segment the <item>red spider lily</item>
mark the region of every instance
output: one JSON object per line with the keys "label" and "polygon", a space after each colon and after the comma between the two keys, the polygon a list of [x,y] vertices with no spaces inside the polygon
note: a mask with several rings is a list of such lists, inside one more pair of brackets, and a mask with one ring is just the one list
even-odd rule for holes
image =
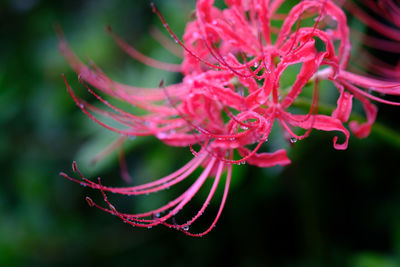
{"label": "red spider lily", "polygon": [[[77,97],[66,81],[68,91],[83,112],[96,122],[108,129],[125,136],[136,136],[153,135],[168,145],[189,147],[195,157],[179,170],[158,180],[143,185],[121,188],[103,186],[100,181],[94,182],[87,179],[80,173],[74,162],[73,169],[83,180],[78,180],[62,173],[66,178],[101,191],[108,206],[103,208],[87,197],[88,204],[115,215],[133,226],[150,227],[161,224],[178,229],[189,235],[201,236],[209,232],[215,225],[225,204],[232,172],[232,164],[248,163],[260,167],[269,167],[277,165],[286,165],[291,163],[283,149],[273,152],[260,152],[262,146],[268,139],[272,126],[276,122],[282,127],[283,135],[293,142],[308,137],[312,129],[341,132],[345,138],[343,142],[337,143],[338,137],[333,138],[334,149],[346,149],[350,133],[343,124],[348,121],[352,108],[353,97],[363,104],[367,117],[367,122],[360,124],[352,120],[348,126],[357,137],[367,137],[376,116],[377,110],[370,100],[396,105],[400,104],[376,97],[372,92],[396,95],[400,94],[400,84],[366,77],[346,71],[350,51],[349,30],[344,12],[330,0],[303,1],[293,7],[288,14],[278,13],[283,0],[225,0],[227,8],[221,10],[213,6],[213,0],[197,0],[196,19],[188,24],[182,41],[177,37],[154,5],[153,10],[160,18],[172,38],[185,50],[183,64],[175,65],[159,62],[142,55],[109,29],[109,33],[119,46],[134,58],[150,66],[182,72],[184,76],[182,83],[153,89],[141,89],[112,81],[95,64],[89,67],[79,60],[69,47],[64,38],[60,34],[60,50],[91,94],[108,107],[108,111],[96,107]],[[163,190],[184,180],[201,165],[205,168],[194,183],[181,195],[160,208],[145,213],[127,214],[119,211],[108,201],[105,191],[127,195],[142,195]],[[224,171],[227,171],[225,188],[220,208],[215,219],[204,232],[195,234],[188,231],[188,227],[200,217],[213,197]],[[207,178],[215,175],[211,190],[203,205],[193,218],[183,224],[171,223],[175,215],[188,204],[204,184]],[[319,95],[319,84],[320,80],[330,80],[339,91],[336,109],[329,115],[318,113]],[[309,82],[315,85],[310,111],[305,114],[293,114],[290,109]],[[138,116],[120,109],[104,100],[89,85],[115,98],[129,103],[147,111],[146,115]],[[297,64],[302,66],[290,89],[281,88],[283,74],[288,67]],[[100,120],[96,115],[106,116],[118,123],[120,127],[111,126]],[[201,146],[199,153],[192,148],[196,144]],[[240,155],[239,159],[234,159],[234,150]],[[317,47],[317,41],[323,44],[323,49]],[[297,128],[304,129],[301,134]]]}

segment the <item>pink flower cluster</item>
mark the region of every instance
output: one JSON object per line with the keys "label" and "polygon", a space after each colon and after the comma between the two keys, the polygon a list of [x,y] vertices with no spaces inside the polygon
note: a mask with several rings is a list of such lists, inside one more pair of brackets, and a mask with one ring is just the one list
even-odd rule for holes
{"label": "pink flower cluster", "polygon": [[[111,80],[96,66],[89,67],[77,58],[61,35],[60,50],[92,94],[108,108],[103,110],[77,97],[66,81],[67,89],[82,111],[90,118],[104,127],[122,135],[122,140],[128,136],[140,136],[153,135],[168,145],[189,147],[195,157],[176,172],[152,182],[137,186],[122,188],[103,186],[99,181],[87,180],[73,163],[73,170],[79,174],[83,180],[77,180],[62,172],[64,177],[102,192],[107,205],[103,208],[87,197],[88,203],[118,217],[131,225],[142,227],[150,227],[161,224],[180,230],[189,235],[201,236],[209,232],[217,222],[226,201],[232,173],[232,164],[248,163],[260,167],[283,166],[291,163],[284,149],[270,152],[261,151],[264,143],[268,141],[272,126],[276,123],[281,126],[283,136],[293,142],[308,137],[312,129],[340,133],[333,140],[333,148],[342,150],[347,148],[350,132],[345,126],[352,111],[353,99],[362,103],[366,116],[366,122],[349,121],[348,126],[353,134],[361,138],[368,136],[377,114],[377,108],[370,100],[395,105],[400,104],[383,99],[375,94],[400,95],[400,82],[379,80],[346,71],[350,53],[349,29],[345,13],[332,0],[305,0],[292,7],[288,14],[278,13],[284,0],[225,0],[226,8],[222,10],[215,7],[213,0],[197,0],[195,19],[187,25],[182,41],[177,37],[154,5],[153,10],[160,18],[165,28],[176,42],[184,49],[184,59],[181,65],[168,64],[146,57],[129,45],[109,29],[109,33],[120,47],[137,60],[154,67],[183,73],[182,83],[150,89],[137,88]],[[138,214],[127,214],[119,211],[107,200],[106,191],[130,196],[147,194],[166,189],[186,179],[201,165],[204,169],[196,181],[182,194],[158,209]],[[201,216],[210,202],[225,171],[226,175],[224,192],[216,218],[205,231],[198,233],[189,233],[189,226]],[[212,188],[199,211],[188,222],[177,224],[173,217],[187,205],[209,177],[214,177]],[[331,114],[318,114],[319,90],[327,90],[318,85],[323,80],[329,80],[338,90],[337,106]],[[110,104],[94,91],[89,85],[110,96],[136,106],[146,111],[146,115],[139,116]],[[294,113],[291,108],[305,88],[312,83],[314,89],[309,111],[304,114]],[[292,65],[302,65],[295,81],[289,88],[282,88],[282,74]],[[106,116],[118,123],[120,127],[111,126],[100,120],[97,115]],[[197,152],[192,145],[196,145],[200,148]]]}

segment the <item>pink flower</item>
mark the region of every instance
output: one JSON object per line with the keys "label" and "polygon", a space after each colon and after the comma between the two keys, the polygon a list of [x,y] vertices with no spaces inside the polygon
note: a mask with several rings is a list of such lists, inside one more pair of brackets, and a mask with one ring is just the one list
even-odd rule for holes
{"label": "pink flower", "polygon": [[[344,141],[338,142],[338,136],[333,137],[334,149],[347,149],[350,133],[343,124],[347,122],[352,110],[353,97],[363,104],[367,119],[366,123],[349,122],[350,129],[357,137],[367,137],[376,118],[377,108],[369,100],[396,105],[400,104],[379,98],[373,92],[395,95],[400,94],[400,84],[357,75],[346,70],[350,53],[349,30],[344,12],[330,0],[303,1],[293,7],[287,15],[277,12],[284,1],[246,0],[225,0],[227,8],[222,10],[215,7],[212,0],[197,0],[196,19],[188,24],[182,42],[178,39],[153,4],[153,10],[160,18],[166,29],[172,37],[185,51],[183,63],[179,65],[158,62],[143,55],[131,47],[109,29],[110,34],[119,46],[134,58],[148,65],[173,71],[180,71],[184,76],[182,83],[153,89],[142,89],[112,81],[94,65],[91,69],[78,59],[61,35],[60,50],[92,94],[101,102],[108,107],[109,111],[100,109],[77,97],[66,81],[67,89],[82,111],[93,120],[108,129],[125,136],[136,136],[153,135],[169,146],[189,146],[195,157],[179,170],[158,180],[139,186],[120,188],[103,186],[100,181],[94,182],[87,179],[80,173],[74,162],[73,169],[84,180],[80,181],[63,173],[64,177],[101,191],[107,204],[105,209],[87,198],[88,203],[116,216],[133,226],[150,227],[161,224],[178,229],[189,235],[201,236],[209,232],[217,222],[226,200],[232,173],[232,164],[248,163],[260,167],[283,166],[290,163],[285,150],[281,149],[273,152],[260,152],[262,144],[268,141],[272,126],[276,122],[281,126],[283,135],[292,142],[308,137],[312,129],[340,132],[344,135]],[[142,214],[127,214],[119,211],[108,201],[105,191],[127,195],[142,195],[166,189],[184,180],[200,166],[204,167],[202,174],[182,195],[157,209]],[[187,228],[202,215],[211,200],[224,172],[226,176],[225,188],[220,207],[215,219],[204,232],[193,234]],[[209,194],[200,210],[187,222],[180,224],[170,222],[187,204],[200,189],[208,177],[215,177]],[[329,80],[339,91],[336,108],[330,115],[318,113],[319,93],[320,80]],[[138,116],[111,105],[89,87],[85,82],[106,94],[146,110],[146,115]],[[315,84],[309,113],[296,115],[291,109],[309,83]],[[292,85],[288,88],[281,88],[283,73],[293,65],[302,65]],[[95,114],[108,117],[119,123],[120,127],[111,126],[100,120]],[[196,144],[202,148],[197,152],[192,148]],[[234,159],[234,151],[241,155],[240,159]]]}

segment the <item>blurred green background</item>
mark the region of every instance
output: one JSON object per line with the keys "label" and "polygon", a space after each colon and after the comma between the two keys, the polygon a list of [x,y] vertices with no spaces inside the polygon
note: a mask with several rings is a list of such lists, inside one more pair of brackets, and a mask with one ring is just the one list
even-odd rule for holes
{"label": "blurred green background", "polygon": [[[360,140],[352,136],[347,151],[335,151],[332,147],[332,135],[314,131],[308,139],[287,147],[293,163],[289,167],[264,169],[248,166],[236,166],[227,205],[217,226],[211,233],[200,239],[187,237],[182,233],[163,227],[154,227],[150,230],[132,228],[115,217],[89,207],[85,201],[85,195],[101,202],[100,193],[83,187],[59,177],[59,171],[71,172],[71,162],[77,160],[84,173],[91,177],[101,176],[105,185],[127,185],[120,178],[118,161],[115,153],[93,167],[88,163],[93,156],[118,137],[95,124],[82,114],[68,95],[61,77],[63,72],[73,87],[85,97],[86,90],[78,82],[76,77],[58,51],[53,25],[57,23],[61,25],[72,47],[82,59],[89,57],[114,79],[137,86],[157,87],[162,78],[169,84],[180,81],[181,77],[144,66],[131,59],[116,46],[104,31],[104,26],[110,24],[116,32],[141,51],[158,59],[179,63],[179,59],[168,52],[150,37],[149,33],[154,26],[163,30],[156,16],[150,12],[149,1],[108,0],[86,1],[14,0],[1,0],[0,6],[0,266],[97,265],[132,266],[200,266],[213,265],[246,266],[352,266],[357,267],[400,266],[400,208],[399,140],[400,126],[398,122],[399,108],[380,106],[379,124],[368,139]],[[168,174],[191,158],[189,149],[169,148],[153,138],[137,138],[126,143],[127,160],[134,185]],[[180,37],[194,7],[194,0],[155,1],[171,26]],[[146,197],[120,198],[112,196],[118,206],[125,210],[147,208],[164,202],[178,193],[173,189]],[[218,208],[220,191],[201,221],[200,227],[211,221]],[[192,211],[200,206],[205,190],[194,202]],[[386,127],[391,133],[378,127]]]}

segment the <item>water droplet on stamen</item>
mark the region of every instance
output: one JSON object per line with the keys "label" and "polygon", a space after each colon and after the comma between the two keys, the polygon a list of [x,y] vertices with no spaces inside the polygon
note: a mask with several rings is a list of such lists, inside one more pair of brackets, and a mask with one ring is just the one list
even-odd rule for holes
{"label": "water droplet on stamen", "polygon": [[86,197],[86,200],[89,206],[92,207],[94,206],[94,202],[93,201],[90,197]]}
{"label": "water droplet on stamen", "polygon": [[77,172],[78,170],[77,165],[78,164],[74,161],[73,160],[72,167],[73,172]]}
{"label": "water droplet on stamen", "polygon": [[117,212],[115,207],[111,204],[109,206],[114,215],[117,215]]}
{"label": "water droplet on stamen", "polygon": [[189,225],[185,226],[182,228],[184,231],[188,231],[189,230],[189,226],[187,226]]}
{"label": "water droplet on stamen", "polygon": [[296,138],[292,137],[290,139],[291,144],[292,143],[296,143],[298,140]]}

